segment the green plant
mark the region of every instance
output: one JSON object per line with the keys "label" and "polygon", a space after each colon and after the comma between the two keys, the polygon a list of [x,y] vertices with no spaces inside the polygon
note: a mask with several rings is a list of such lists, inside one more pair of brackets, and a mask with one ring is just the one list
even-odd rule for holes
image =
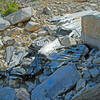
{"label": "green plant", "polygon": [[[1,14],[2,16],[6,16],[14,12],[18,11],[18,6],[19,6],[18,2],[16,0],[10,1],[10,0],[8,1],[8,0],[5,0],[1,2],[2,6],[0,10],[1,10]],[[5,3],[4,2],[5,1]],[[4,4],[3,3],[4,3]],[[5,4],[5,5],[4,4]]]}

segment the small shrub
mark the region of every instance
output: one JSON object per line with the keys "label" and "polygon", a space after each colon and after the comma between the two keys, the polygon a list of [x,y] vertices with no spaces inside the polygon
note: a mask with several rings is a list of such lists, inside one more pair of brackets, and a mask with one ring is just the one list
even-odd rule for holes
{"label": "small shrub", "polygon": [[14,12],[18,11],[18,6],[19,6],[17,1],[15,0],[11,1],[6,1],[6,3],[0,10],[1,10],[1,14],[2,16],[6,16]]}

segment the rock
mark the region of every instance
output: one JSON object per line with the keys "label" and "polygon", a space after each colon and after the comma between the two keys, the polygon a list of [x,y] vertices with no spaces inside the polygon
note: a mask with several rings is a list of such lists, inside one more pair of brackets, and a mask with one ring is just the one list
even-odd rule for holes
{"label": "rock", "polygon": [[74,100],[99,100],[100,98],[100,83],[96,85],[91,88],[88,88],[77,94],[71,99]]}
{"label": "rock", "polygon": [[92,68],[90,69],[89,70],[89,71],[91,75],[93,78],[97,77],[100,73],[98,69],[96,68]]}
{"label": "rock", "polygon": [[41,75],[40,74],[39,80],[41,83],[47,79],[48,77],[49,76]]}
{"label": "rock", "polygon": [[0,60],[0,71],[6,71],[8,66],[7,65],[5,62],[6,61]]}
{"label": "rock", "polygon": [[51,9],[49,7],[45,7],[43,10],[43,13],[47,15],[52,15]]}
{"label": "rock", "polygon": [[20,66],[18,67],[16,67],[11,70],[10,74],[15,75],[25,75],[26,73],[25,69]]}
{"label": "rock", "polygon": [[42,29],[41,31],[40,29],[37,35],[40,36],[47,36],[48,34],[48,32],[47,31]]}
{"label": "rock", "polygon": [[70,100],[75,93],[75,91],[71,90],[73,91],[71,91],[65,95],[65,99],[63,100]]}
{"label": "rock", "polygon": [[30,31],[36,31],[40,28],[40,24],[35,22],[30,21],[26,24],[25,29],[25,30]]}
{"label": "rock", "polygon": [[49,35],[51,35],[55,36],[56,35],[57,27],[56,25],[48,25],[47,27],[47,25],[42,28],[47,31]]}
{"label": "rock", "polygon": [[32,33],[30,37],[32,41],[33,39],[33,42],[35,38],[36,39],[38,35],[36,34],[38,33]]}
{"label": "rock", "polygon": [[15,41],[16,40],[8,36],[6,36],[2,38],[4,39],[2,40],[5,46],[10,46],[14,45]]}
{"label": "rock", "polygon": [[86,83],[87,82],[83,79],[81,79],[77,82],[76,89],[78,91],[85,87]]}
{"label": "rock", "polygon": [[61,47],[61,45],[58,39],[56,39],[52,42],[51,42],[43,47],[39,50],[39,53],[47,56],[51,54],[52,52]]}
{"label": "rock", "polygon": [[[94,47],[98,47],[99,49],[100,45],[99,41],[100,39],[100,34],[99,36],[100,30],[100,19],[99,15],[90,15],[82,17],[82,38],[84,41],[84,43],[86,43],[91,46]],[[95,24],[95,28],[94,26]]]}
{"label": "rock", "polygon": [[56,31],[56,36],[64,36],[68,35],[73,31],[69,29],[68,31],[67,29],[60,26],[60,28],[59,26],[57,30]]}
{"label": "rock", "polygon": [[31,7],[27,7],[27,8],[20,9],[20,10],[9,15],[4,18],[12,23],[10,24],[15,24],[29,20],[33,15],[33,9]]}
{"label": "rock", "polygon": [[23,29],[22,28],[14,27],[16,28],[8,29],[5,33],[5,35],[8,36],[12,36],[19,35],[23,33]]}
{"label": "rock", "polygon": [[63,37],[65,38],[60,39],[60,41],[63,46],[67,46],[68,47],[69,46],[76,45],[76,43],[75,39],[72,38],[68,36]]}
{"label": "rock", "polygon": [[14,90],[12,88],[8,87],[3,87],[5,88],[0,88],[0,100],[16,100],[16,96]]}
{"label": "rock", "polygon": [[83,70],[83,77],[85,80],[89,80],[90,78],[90,74],[88,70]]}
{"label": "rock", "polygon": [[100,57],[100,50],[95,53],[95,58]]}
{"label": "rock", "polygon": [[25,83],[27,86],[27,91],[31,93],[32,91],[36,86],[35,81],[34,83],[30,81],[26,81]]}
{"label": "rock", "polygon": [[29,48],[33,51],[32,52],[34,51],[32,50],[37,51],[42,47],[47,44],[51,41],[49,37],[48,36],[46,37],[39,37],[34,40],[33,41]]}
{"label": "rock", "polygon": [[5,20],[2,18],[0,18],[0,31],[2,31],[9,27],[10,25],[9,21]]}
{"label": "rock", "polygon": [[45,100],[46,97],[45,96],[49,97],[50,98],[54,98],[58,95],[63,92],[71,89],[71,87],[73,87],[80,78],[80,76],[76,69],[74,64],[70,65],[66,65],[60,68],[56,71],[50,76],[49,75],[48,79],[38,86],[32,91],[31,100],[37,100],[35,99],[41,100]]}
{"label": "rock", "polygon": [[30,95],[25,88],[19,88],[21,89],[16,89],[16,97],[21,100],[30,100]]}
{"label": "rock", "polygon": [[3,46],[3,43],[0,38],[0,50]]}
{"label": "rock", "polygon": [[13,55],[11,59],[11,63],[10,61],[9,65],[11,67],[15,66],[21,63],[23,59],[27,54],[27,52],[23,49],[24,50],[21,49],[17,49],[19,50],[14,50]]}
{"label": "rock", "polygon": [[[56,49],[56,47],[51,49],[52,50],[48,52],[48,54],[45,52],[44,51],[47,50],[47,46],[49,50],[50,46],[50,44],[49,46],[50,42],[48,45],[47,43],[45,47],[44,45],[45,49],[46,50],[43,50],[43,54],[41,56],[41,52],[39,52],[39,57],[36,56],[36,61],[35,59],[33,65],[36,66],[38,66],[35,64],[37,64],[43,68],[44,68],[44,72],[47,73],[53,72],[62,66],[64,63],[70,62],[74,61],[72,62],[79,62],[80,58],[85,56],[88,52],[87,53],[88,49],[85,45],[80,45],[69,47],[62,47],[62,46]],[[44,48],[42,46],[42,48],[40,50]],[[52,44],[52,41],[51,44],[53,45],[55,44]],[[46,59],[46,60],[43,59],[47,58]],[[47,64],[45,63],[48,62]]]}
{"label": "rock", "polygon": [[9,64],[11,60],[13,55],[14,47],[13,46],[9,46],[7,47],[6,48],[5,53],[6,55],[5,56],[7,64]]}
{"label": "rock", "polygon": [[93,60],[94,65],[95,64],[100,64],[100,57],[96,58]]}
{"label": "rock", "polygon": [[[19,88],[20,86],[20,80],[18,79],[10,79],[9,82],[9,86],[13,88]],[[16,74],[15,73],[15,75],[16,75]]]}

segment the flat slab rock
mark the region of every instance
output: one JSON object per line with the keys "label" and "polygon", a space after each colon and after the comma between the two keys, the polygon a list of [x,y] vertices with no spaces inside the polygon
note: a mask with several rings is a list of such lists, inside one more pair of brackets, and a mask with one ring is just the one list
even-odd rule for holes
{"label": "flat slab rock", "polygon": [[68,64],[70,65],[66,65],[60,68],[53,73],[48,79],[38,86],[32,91],[31,100],[46,100],[46,97],[53,98],[54,98],[61,93],[70,89],[72,88],[70,87],[73,87],[80,78],[80,76],[76,69],[74,64]]}

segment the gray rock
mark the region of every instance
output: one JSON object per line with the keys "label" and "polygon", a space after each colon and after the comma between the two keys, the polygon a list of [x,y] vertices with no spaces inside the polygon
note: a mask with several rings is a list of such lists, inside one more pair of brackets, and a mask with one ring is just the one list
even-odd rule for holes
{"label": "gray rock", "polygon": [[100,73],[98,69],[96,68],[92,68],[90,69],[89,70],[89,71],[91,75],[93,78],[97,77]]}
{"label": "gray rock", "polygon": [[49,7],[45,7],[43,10],[43,13],[47,15],[52,15],[51,9]]}
{"label": "gray rock", "polygon": [[0,88],[0,100],[16,100],[16,96],[14,90],[12,88],[8,87],[3,87],[5,88]]}
{"label": "gray rock", "polygon": [[[49,37],[39,37],[34,40],[33,41],[29,48],[32,50],[36,51],[37,51],[42,47],[47,44],[51,41]],[[33,52],[34,51],[32,51],[32,52]]]}
{"label": "gray rock", "polygon": [[69,46],[76,45],[76,43],[75,39],[72,38],[68,36],[64,36],[66,37],[60,39],[60,41],[63,46],[67,46],[68,47]]}
{"label": "gray rock", "polygon": [[3,41],[2,39],[3,43],[7,46],[11,46],[14,45],[15,41],[16,40],[8,36],[3,37]]}
{"label": "gray rock", "polygon": [[45,100],[46,97],[44,96],[48,96],[50,98],[56,97],[58,95],[63,92],[68,90],[73,86],[77,83],[76,82],[80,79],[80,76],[76,69],[74,64],[70,65],[67,65],[60,68],[49,77],[48,79],[38,86],[32,91],[31,100],[37,100],[35,99],[41,100]]}
{"label": "gray rock", "polygon": [[18,67],[16,67],[11,70],[10,74],[17,75],[22,75],[26,74],[26,73],[25,69],[20,66]]}
{"label": "gray rock", "polygon": [[11,67],[15,66],[21,63],[23,59],[27,54],[27,52],[23,49],[24,50],[17,49],[19,50],[14,50],[12,58],[10,63],[9,64],[10,68]]}
{"label": "gray rock", "polygon": [[81,79],[77,82],[76,89],[78,92],[80,90],[86,86],[86,81],[84,79]]}
{"label": "gray rock", "polygon": [[30,31],[36,31],[40,28],[40,24],[32,21],[30,21],[26,24],[25,29],[25,30]]}
{"label": "gray rock", "polygon": [[48,34],[56,36],[54,35],[56,35],[57,27],[56,25],[49,25],[47,26],[47,25],[42,28],[48,32]]}
{"label": "gray rock", "polygon": [[13,55],[14,47],[13,46],[9,46],[7,47],[6,48],[6,52],[5,50],[6,54],[5,52],[6,56],[5,54],[6,62],[9,64],[11,60]]}
{"label": "gray rock", "polygon": [[61,45],[58,39],[53,40],[55,41],[49,43],[41,48],[39,51],[39,53],[47,56],[49,55],[57,49],[61,47]]}
{"label": "gray rock", "polygon": [[3,44],[3,43],[0,38],[0,48],[2,48]]}
{"label": "gray rock", "polygon": [[17,23],[26,21],[30,19],[33,15],[33,9],[31,7],[27,7],[27,8],[20,9],[20,10],[9,15],[4,18],[12,23],[10,24],[17,24]]}
{"label": "gray rock", "polygon": [[98,84],[96,85],[91,88],[84,89],[84,90],[79,93],[78,93],[71,99],[74,100],[99,100],[100,98],[100,84]]}
{"label": "gray rock", "polygon": [[10,36],[13,35],[11,36],[18,35],[19,35],[23,33],[23,29],[22,28],[14,27],[16,28],[8,29],[7,30],[5,33],[6,36]]}
{"label": "gray rock", "polygon": [[45,30],[41,29],[41,31],[40,29],[37,35],[38,36],[47,36],[48,34],[49,33]]}
{"label": "gray rock", "polygon": [[[100,24],[100,16],[98,15],[92,15],[94,14],[82,17],[82,38],[85,44],[86,43],[90,45],[90,46],[99,48],[100,46],[99,39],[100,41],[100,34],[99,36],[100,30],[100,26],[99,28]],[[95,28],[94,26],[95,24]]]}
{"label": "gray rock", "polygon": [[95,64],[100,64],[100,57],[96,58],[93,60],[94,65]]}
{"label": "gray rock", "polygon": [[64,36],[69,35],[72,31],[72,30],[64,28],[60,26],[60,28],[59,26],[57,30],[56,31],[56,36]]}
{"label": "gray rock", "polygon": [[5,20],[2,18],[0,18],[0,31],[2,31],[9,27],[10,25],[9,21]]}

